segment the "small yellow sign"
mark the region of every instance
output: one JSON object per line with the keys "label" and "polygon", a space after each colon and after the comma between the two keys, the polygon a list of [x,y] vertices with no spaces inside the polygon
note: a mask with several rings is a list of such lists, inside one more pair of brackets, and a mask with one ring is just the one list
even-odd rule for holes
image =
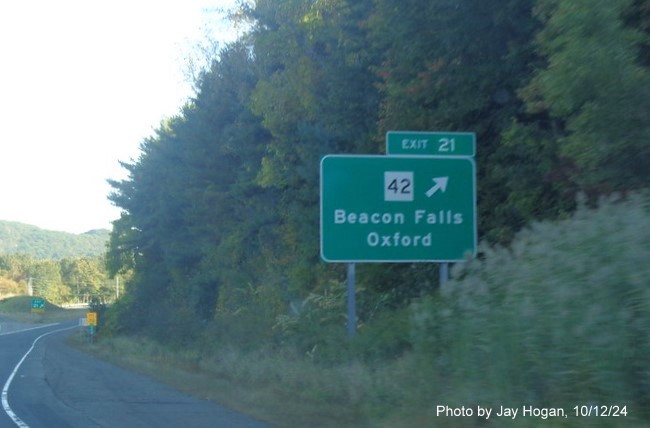
{"label": "small yellow sign", "polygon": [[90,326],[91,325],[96,326],[97,324],[97,313],[95,312],[88,312],[86,315],[86,325]]}

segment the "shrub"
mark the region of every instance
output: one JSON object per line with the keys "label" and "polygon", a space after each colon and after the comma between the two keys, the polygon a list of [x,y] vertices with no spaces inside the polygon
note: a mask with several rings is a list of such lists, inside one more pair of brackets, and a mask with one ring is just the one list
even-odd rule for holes
{"label": "shrub", "polygon": [[537,223],[518,235],[509,249],[480,247],[481,258],[457,267],[453,272],[454,280],[441,290],[441,296],[425,298],[412,308],[412,337],[417,353],[430,362],[430,369],[439,376],[447,389],[450,406],[455,400],[459,405],[486,404],[513,404],[564,405],[567,409],[581,403],[634,403],[636,415],[650,408],[650,335],[650,262],[650,217],[646,198],[634,194],[624,200],[608,199],[592,210],[581,203],[573,218],[557,223]]}
{"label": "shrub", "polygon": [[276,319],[274,329],[281,344],[292,347],[312,360],[325,362],[346,361],[349,355],[349,342],[346,335],[346,290],[345,285],[333,281],[319,293],[313,292],[300,302],[293,302],[290,306],[290,313],[279,315]]}

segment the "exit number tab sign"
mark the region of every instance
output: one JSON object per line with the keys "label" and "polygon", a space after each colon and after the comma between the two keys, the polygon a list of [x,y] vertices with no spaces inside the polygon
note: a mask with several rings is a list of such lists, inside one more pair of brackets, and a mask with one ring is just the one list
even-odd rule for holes
{"label": "exit number tab sign", "polygon": [[390,131],[386,133],[387,155],[425,155],[448,156],[463,156],[474,157],[476,150],[476,137],[474,132],[430,132],[408,131]]}

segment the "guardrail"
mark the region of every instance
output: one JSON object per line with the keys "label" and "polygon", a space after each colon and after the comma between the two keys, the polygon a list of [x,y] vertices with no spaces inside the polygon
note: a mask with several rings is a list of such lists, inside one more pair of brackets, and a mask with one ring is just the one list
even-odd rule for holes
{"label": "guardrail", "polygon": [[60,306],[67,309],[85,309],[89,308],[89,304],[87,303],[69,303],[65,304],[61,304]]}

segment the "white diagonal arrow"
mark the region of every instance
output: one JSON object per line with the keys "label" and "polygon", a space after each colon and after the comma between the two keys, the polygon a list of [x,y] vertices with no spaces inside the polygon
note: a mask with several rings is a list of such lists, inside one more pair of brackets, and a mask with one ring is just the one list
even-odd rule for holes
{"label": "white diagonal arrow", "polygon": [[448,182],[449,177],[435,177],[437,178],[433,178],[434,186],[429,189],[426,193],[426,197],[431,197],[433,195],[439,190],[443,193],[447,190],[446,189]]}

